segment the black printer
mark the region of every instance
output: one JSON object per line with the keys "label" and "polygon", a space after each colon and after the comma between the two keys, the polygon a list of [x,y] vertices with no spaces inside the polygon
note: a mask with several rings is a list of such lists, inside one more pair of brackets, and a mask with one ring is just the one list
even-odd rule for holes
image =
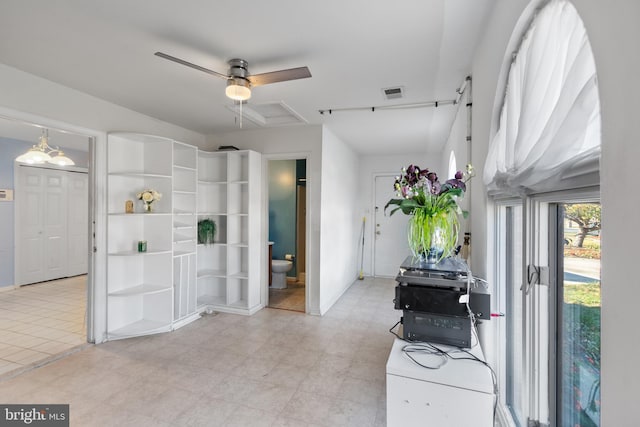
{"label": "black printer", "polygon": [[[403,339],[413,341],[421,341],[451,345],[464,348],[471,348],[472,320],[490,319],[490,297],[485,286],[474,279],[466,263],[460,259],[448,257],[436,264],[423,262],[419,258],[408,256],[402,264],[396,279],[398,283],[395,289],[395,309],[403,310]],[[469,312],[473,312],[473,318]]]}

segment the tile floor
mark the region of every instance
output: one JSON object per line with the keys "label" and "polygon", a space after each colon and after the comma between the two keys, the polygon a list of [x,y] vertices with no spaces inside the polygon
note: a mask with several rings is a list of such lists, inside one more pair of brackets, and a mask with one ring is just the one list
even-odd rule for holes
{"label": "tile floor", "polygon": [[305,283],[289,283],[286,289],[277,289],[269,288],[269,307],[296,311],[305,312]]}
{"label": "tile floor", "polygon": [[385,425],[385,364],[394,339],[388,330],[400,317],[393,307],[395,281],[367,278],[355,282],[324,317],[312,316],[285,310],[265,309],[250,317],[227,314],[217,314],[206,316],[174,332],[152,336],[110,342],[88,348],[0,383],[0,403],[69,403],[72,426],[319,426],[339,426],[376,427]]}
{"label": "tile floor", "polygon": [[20,287],[17,289],[0,292],[0,375],[35,364],[86,342],[85,310],[86,306],[86,275],[69,278]]}

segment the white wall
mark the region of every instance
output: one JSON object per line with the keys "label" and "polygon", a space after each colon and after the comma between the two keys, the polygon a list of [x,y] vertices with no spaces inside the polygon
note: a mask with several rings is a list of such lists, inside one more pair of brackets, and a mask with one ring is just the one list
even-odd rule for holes
{"label": "white wall", "polygon": [[629,0],[602,1],[594,0],[582,0],[574,2],[585,24],[595,58],[600,94],[602,121],[601,193],[603,226],[602,235],[602,426],[624,426],[637,425],[640,414],[635,391],[640,383],[640,370],[631,362],[640,351],[640,342],[637,331],[637,304],[638,281],[633,268],[637,263],[636,233],[630,227],[633,223],[632,219],[640,210],[640,199],[637,188],[638,183],[637,164],[640,154],[637,122],[640,94],[637,77],[640,73],[640,56],[637,43],[640,38],[638,22],[640,15],[640,2]]}
{"label": "white wall", "polygon": [[307,264],[306,279],[309,299],[307,303],[310,314],[320,314],[320,236],[321,200],[322,126],[296,126],[288,127],[237,131],[228,133],[207,136],[207,144],[212,151],[221,145],[232,145],[242,149],[250,149],[264,154],[263,163],[263,182],[265,186],[263,190],[265,210],[263,216],[264,220],[265,240],[266,242],[267,224],[266,204],[267,190],[266,162],[270,158],[302,158],[307,157],[307,201],[308,205],[307,238]]}
{"label": "white wall", "polygon": [[358,203],[357,191],[361,181],[358,158],[352,149],[327,129],[323,127],[322,140],[322,170],[320,256],[320,311],[323,315],[339,298],[358,277],[358,254],[361,218]]}
{"label": "white wall", "polygon": [[130,131],[164,136],[199,146],[204,146],[207,142],[205,136],[150,117],[27,73],[0,63],[0,115],[40,124],[52,128],[74,132],[95,138],[95,152],[96,160],[94,171],[96,178],[96,188],[91,195],[96,201],[96,223],[95,227],[97,251],[95,257],[95,269],[94,273],[95,287],[94,312],[95,318],[94,332],[97,343],[103,341],[106,328],[106,133],[110,131]]}
{"label": "white wall", "polygon": [[[409,153],[393,155],[376,155],[362,156],[360,160],[360,183],[356,193],[360,196],[358,209],[359,221],[366,217],[365,226],[364,269],[364,275],[369,276],[373,275],[373,244],[375,236],[375,211],[374,176],[379,175],[400,175],[402,168],[414,164],[423,167],[435,169],[438,165],[440,154]],[[395,198],[395,194],[392,188],[389,188],[389,199]],[[383,215],[381,206],[378,214]]]}
{"label": "white wall", "polygon": [[152,134],[162,136],[198,146],[204,146],[206,139],[204,135],[161,121],[81,92],[21,71],[0,63],[0,105],[26,113],[32,114],[101,132],[118,131],[127,131]]}
{"label": "white wall", "polygon": [[[640,38],[640,28],[637,23],[640,12],[640,2],[632,0],[617,0],[604,2],[597,0],[575,0],[574,4],[585,24],[594,54],[598,76],[602,117],[601,195],[603,224],[602,235],[602,390],[602,413],[601,424],[605,426],[636,426],[639,415],[635,392],[640,382],[640,370],[634,368],[633,360],[640,351],[640,340],[636,337],[637,303],[636,298],[638,283],[633,267],[637,261],[635,237],[630,228],[630,219],[640,211],[640,199],[637,188],[637,161],[640,157],[636,122],[639,109],[637,103],[640,98],[640,86],[635,82],[640,72],[640,59],[637,43]],[[505,49],[516,22],[528,3],[523,0],[497,0],[493,13],[473,62],[473,80],[474,86],[472,163],[481,167],[486,157],[492,121],[495,97],[500,72],[505,62]],[[474,272],[484,276],[491,261],[486,254],[492,254],[492,247],[486,243],[492,213],[486,209],[486,198],[480,180],[476,180],[472,200],[472,238]],[[477,175],[483,175],[480,167]]]}

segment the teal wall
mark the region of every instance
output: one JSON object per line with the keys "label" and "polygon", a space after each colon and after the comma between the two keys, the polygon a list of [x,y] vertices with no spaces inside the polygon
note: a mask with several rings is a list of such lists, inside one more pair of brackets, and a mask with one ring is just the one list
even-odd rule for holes
{"label": "teal wall", "polygon": [[[269,174],[269,241],[273,241],[273,259],[284,259],[285,254],[296,254],[296,160],[272,160],[268,161]],[[291,277],[296,277],[296,263],[287,275]]]}

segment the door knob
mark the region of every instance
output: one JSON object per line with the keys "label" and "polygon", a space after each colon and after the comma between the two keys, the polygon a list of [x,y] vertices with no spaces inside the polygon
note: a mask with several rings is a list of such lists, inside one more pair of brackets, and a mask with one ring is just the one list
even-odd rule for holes
{"label": "door knob", "polygon": [[376,234],[379,235],[382,233],[380,231],[376,231]]}

